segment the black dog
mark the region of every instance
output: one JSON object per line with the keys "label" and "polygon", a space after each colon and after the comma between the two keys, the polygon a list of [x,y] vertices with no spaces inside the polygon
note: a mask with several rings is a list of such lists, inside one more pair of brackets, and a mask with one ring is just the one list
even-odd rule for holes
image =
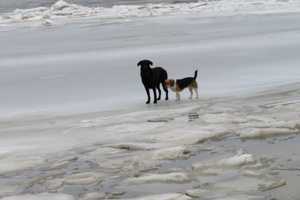
{"label": "black dog", "polygon": [[[164,81],[168,79],[167,71],[160,67],[150,68],[152,67],[149,67],[153,65],[152,61],[148,60],[140,60],[142,61],[138,62],[137,66],[141,66],[140,73],[143,85],[144,85],[147,94],[148,100],[147,99],[146,104],[150,104],[150,96],[149,89],[152,89],[154,94],[154,102],[152,103],[156,104],[158,99],[159,100],[160,100],[161,96],[160,84],[162,84],[164,90],[166,94],[166,96],[165,100],[168,100],[168,90]],[[159,95],[157,99],[156,90],[156,89],[158,89]]]}

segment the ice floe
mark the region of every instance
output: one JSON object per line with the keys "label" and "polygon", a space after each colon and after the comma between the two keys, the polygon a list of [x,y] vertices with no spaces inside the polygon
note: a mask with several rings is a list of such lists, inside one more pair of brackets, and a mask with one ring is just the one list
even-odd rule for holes
{"label": "ice floe", "polygon": [[[227,191],[226,190],[220,191],[217,195],[216,192],[215,192],[217,188],[215,188],[211,190],[197,188],[195,189],[191,189],[186,191],[186,195],[191,197],[193,198],[202,199],[208,199],[221,200],[225,199],[230,200],[263,200],[266,198],[263,196],[252,195],[242,194],[235,194],[237,192]],[[217,189],[220,190],[220,188]],[[230,194],[231,193],[232,193],[234,194]]]}
{"label": "ice floe", "polygon": [[265,200],[265,197],[263,196],[246,195],[244,195],[240,194],[238,195],[231,195],[220,198],[216,198],[215,200]]}
{"label": "ice floe", "polygon": [[202,117],[200,117],[208,123],[232,123],[236,124],[241,123],[246,123],[248,121],[245,117],[241,116],[237,116],[232,114],[226,113],[219,113],[215,114],[207,114]]}
{"label": "ice floe", "polygon": [[187,127],[183,128],[180,127],[170,131],[164,132],[165,133],[158,135],[160,136],[155,136],[155,139],[160,141],[161,142],[166,142],[179,145],[199,144],[211,139],[216,139],[221,138],[227,135],[228,134],[232,133],[232,130],[225,127],[224,128],[208,126],[207,127],[203,126],[195,126],[191,127]]}
{"label": "ice floe", "polygon": [[295,129],[285,128],[249,128],[240,131],[239,136],[243,139],[265,138],[275,136],[286,135],[291,134],[295,134],[299,133],[299,130]]}
{"label": "ice floe", "polygon": [[278,179],[280,180],[265,182],[267,183],[261,184],[259,186],[259,190],[262,191],[266,191],[271,190],[276,188],[281,187],[287,184],[288,183],[284,180],[282,179]]}
{"label": "ice floe", "polygon": [[214,161],[209,161],[205,163],[202,162],[193,164],[193,169],[196,170],[208,169],[215,168],[229,168],[240,167],[244,165],[253,164],[257,163],[256,162],[255,158],[250,154],[238,154],[238,155]]}
{"label": "ice floe", "polygon": [[241,177],[237,179],[221,182],[218,183],[214,185],[215,188],[222,189],[227,191],[242,192],[251,192],[266,191],[286,185],[286,181],[282,179],[268,178],[262,176],[261,178]]}
{"label": "ice floe", "polygon": [[70,164],[73,161],[75,161],[79,158],[76,156],[70,156],[72,157],[67,157],[63,159],[57,161],[50,166],[50,169],[58,169],[63,168]]}
{"label": "ice floe", "polygon": [[106,195],[105,193],[95,192],[90,192],[92,193],[88,193],[84,195],[79,199],[81,200],[96,200],[105,199]]}
{"label": "ice floe", "polygon": [[68,176],[64,178],[64,182],[65,184],[76,185],[86,185],[95,184],[101,181],[102,175],[101,175],[97,173],[88,172],[84,172],[84,173],[73,174]]}
{"label": "ice floe", "polygon": [[166,183],[182,183],[190,181],[190,180],[189,176],[185,173],[179,172],[171,172],[173,173],[157,174],[149,174],[138,177],[135,177],[127,179],[126,182],[132,184],[138,184],[153,183],[157,182]]}
{"label": "ice floe", "polygon": [[120,143],[118,144],[114,144],[110,145],[110,147],[118,149],[120,149],[132,151],[149,150],[153,149],[155,144],[137,143]]}
{"label": "ice floe", "polygon": [[142,123],[138,123],[134,122],[136,123],[128,123],[115,125],[107,127],[105,130],[111,132],[123,134],[125,133],[138,132],[136,133],[143,131],[150,131],[161,126],[163,124],[161,123],[152,123],[146,122]]}
{"label": "ice floe", "polygon": [[15,184],[13,184],[13,185],[8,183],[4,185],[1,185],[0,190],[0,197],[5,196],[7,196],[15,194],[18,190],[19,186]]}
{"label": "ice floe", "polygon": [[201,189],[199,188],[197,189],[190,189],[186,191],[186,195],[187,195],[193,198],[198,198],[205,197],[209,191],[205,189]]}
{"label": "ice floe", "polygon": [[126,200],[188,200],[192,199],[184,194],[176,193],[170,193],[168,194],[163,194],[153,195],[138,197],[139,198],[123,199]]}
{"label": "ice floe", "polygon": [[1,158],[0,159],[0,174],[4,174],[6,173],[18,171],[27,169],[43,164],[45,160],[43,158],[34,156],[35,157],[30,156],[28,157],[24,157],[21,155],[7,155]]}
{"label": "ice floe", "polygon": [[190,157],[191,153],[191,152],[187,147],[183,146],[177,146],[173,147],[165,148],[158,150],[157,150],[152,153],[152,158],[155,160],[167,160],[182,159]]}
{"label": "ice floe", "polygon": [[45,184],[46,188],[51,192],[54,192],[61,187],[62,187],[64,183],[64,179],[62,178],[57,178],[59,179],[54,179],[48,180]]}

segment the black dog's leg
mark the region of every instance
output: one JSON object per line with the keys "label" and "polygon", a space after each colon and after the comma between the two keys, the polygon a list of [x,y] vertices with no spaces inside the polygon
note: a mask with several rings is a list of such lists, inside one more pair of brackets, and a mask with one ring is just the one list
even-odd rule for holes
{"label": "black dog's leg", "polygon": [[165,100],[168,100],[168,90],[166,85],[163,81],[162,86],[163,84],[163,88],[166,94]]}
{"label": "black dog's leg", "polygon": [[150,88],[146,87],[145,88],[147,94],[147,98],[148,98],[146,102],[146,104],[149,104],[150,102],[150,94],[149,89]]}
{"label": "black dog's leg", "polygon": [[157,98],[158,102],[161,98],[161,91],[160,86],[159,84],[157,88],[158,90],[158,100]]}
{"label": "black dog's leg", "polygon": [[157,102],[156,88],[154,86],[153,90],[154,96],[154,102],[152,103],[156,104]]}

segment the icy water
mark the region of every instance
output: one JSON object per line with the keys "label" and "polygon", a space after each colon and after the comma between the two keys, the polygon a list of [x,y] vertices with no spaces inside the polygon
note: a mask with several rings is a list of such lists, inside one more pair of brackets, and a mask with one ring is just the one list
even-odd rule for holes
{"label": "icy water", "polygon": [[[69,0],[67,2],[85,6],[94,7],[100,7],[98,6],[106,7],[110,7],[114,5],[136,5],[150,3],[173,3],[194,2],[197,0]],[[58,0],[0,0],[0,13],[3,12],[7,12],[12,11],[16,9],[26,9],[38,7],[49,7],[54,4]]]}
{"label": "icy water", "polygon": [[139,18],[151,18],[159,16],[174,16],[183,17],[186,15],[195,14],[199,17],[218,16],[229,16],[251,14],[276,13],[292,13],[300,11],[300,2],[297,0],[282,1],[268,0],[256,0],[252,1],[244,0],[237,1],[233,0],[203,1],[170,1],[166,0],[148,1],[104,1],[103,3],[87,1],[69,1],[59,0],[57,1],[29,1],[0,1],[0,9],[2,9],[2,13],[0,13],[0,28],[4,28],[8,26],[17,27],[56,26],[79,21],[84,19],[88,20],[92,19],[104,23],[124,22]]}

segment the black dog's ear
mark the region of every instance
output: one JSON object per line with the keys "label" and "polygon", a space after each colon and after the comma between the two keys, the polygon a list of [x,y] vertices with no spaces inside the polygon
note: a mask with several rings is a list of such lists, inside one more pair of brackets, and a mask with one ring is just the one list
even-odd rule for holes
{"label": "black dog's ear", "polygon": [[137,65],[138,66],[146,65],[150,66],[151,65],[152,67],[153,63],[153,62],[149,60],[142,60],[138,62]]}

